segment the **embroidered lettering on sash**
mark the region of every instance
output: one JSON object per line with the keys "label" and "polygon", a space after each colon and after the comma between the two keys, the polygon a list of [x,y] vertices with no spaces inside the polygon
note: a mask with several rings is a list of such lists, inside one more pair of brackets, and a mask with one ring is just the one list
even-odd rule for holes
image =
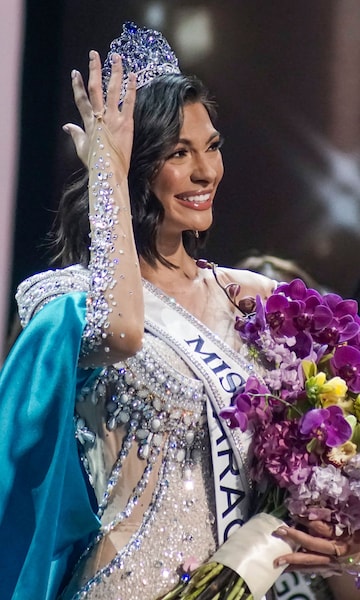
{"label": "embroidered lettering on sash", "polygon": [[[220,491],[225,493],[227,497],[227,503],[228,507],[222,514],[224,519],[231,511],[235,509],[244,497],[245,495],[243,491],[236,489],[220,485]],[[232,499],[232,496],[235,496],[234,502]]]}
{"label": "embroidered lettering on sash", "polygon": [[[199,355],[203,361],[207,365],[215,375],[217,375],[225,370],[230,370],[230,372],[225,375],[217,378],[225,392],[232,393],[245,382],[244,378],[239,373],[232,371],[230,366],[215,352],[209,352],[203,349],[205,341],[199,334],[197,338],[185,341],[192,349],[195,353]],[[217,364],[212,364],[215,360]]]}
{"label": "embroidered lettering on sash", "polygon": [[232,476],[238,476],[239,474],[239,470],[236,463],[233,452],[229,447],[228,449],[218,452],[218,456],[228,456],[228,461],[226,467],[220,474],[220,482],[228,472],[230,472]]}
{"label": "embroidered lettering on sash", "polygon": [[217,513],[220,522],[219,533],[221,533],[224,542],[233,531],[244,523],[248,508],[247,496],[241,484],[240,471],[232,449],[229,445],[227,437],[223,427],[216,414],[212,411],[210,421],[209,410],[208,412],[209,427],[212,422],[216,428],[215,444],[212,444],[213,455],[216,452],[216,459],[213,464],[214,472],[214,479],[216,483],[218,492]]}

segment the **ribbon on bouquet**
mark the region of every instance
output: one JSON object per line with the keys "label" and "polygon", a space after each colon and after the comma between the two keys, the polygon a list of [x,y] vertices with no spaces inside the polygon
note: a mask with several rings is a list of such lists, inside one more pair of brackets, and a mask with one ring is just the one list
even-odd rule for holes
{"label": "ribbon on bouquet", "polygon": [[305,579],[295,574],[281,574],[285,567],[273,568],[274,559],[295,549],[282,539],[272,536],[272,532],[283,524],[281,520],[271,515],[264,513],[259,513],[253,517],[239,529],[216,551],[211,560],[222,564],[230,568],[243,578],[252,593],[254,600],[261,600],[266,593],[276,583],[274,593],[279,600],[317,600]]}

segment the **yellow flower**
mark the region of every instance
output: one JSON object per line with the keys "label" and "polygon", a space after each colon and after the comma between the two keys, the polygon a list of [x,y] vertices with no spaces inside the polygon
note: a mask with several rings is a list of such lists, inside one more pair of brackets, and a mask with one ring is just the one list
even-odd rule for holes
{"label": "yellow flower", "polygon": [[342,445],[338,447],[333,448],[328,452],[327,457],[330,463],[331,463],[337,467],[341,467],[347,464],[352,457],[357,453],[357,447],[352,441],[347,441]]}
{"label": "yellow flower", "polygon": [[337,405],[346,410],[350,410],[353,405],[353,400],[346,397],[347,390],[347,386],[344,380],[337,376],[331,379],[323,384],[320,389],[319,398],[322,405],[325,408],[331,405]]}
{"label": "yellow flower", "polygon": [[322,370],[307,379],[306,384],[306,390],[308,397],[324,408],[333,405],[337,405],[346,410],[352,409],[353,403],[352,399],[346,398],[347,386],[344,380],[338,376],[334,377],[327,381],[326,375]]}
{"label": "yellow flower", "polygon": [[[318,401],[321,390],[326,380],[326,375],[322,372],[318,373],[313,375],[314,376],[309,376],[306,381],[305,385],[308,398],[313,400]],[[305,367],[304,369],[305,376],[307,374]],[[303,367],[305,362],[303,361]],[[315,369],[317,367],[314,365]]]}

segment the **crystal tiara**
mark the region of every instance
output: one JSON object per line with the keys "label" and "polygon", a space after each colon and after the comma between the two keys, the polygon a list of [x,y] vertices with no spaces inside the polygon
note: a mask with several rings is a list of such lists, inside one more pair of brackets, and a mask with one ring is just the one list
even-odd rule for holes
{"label": "crystal tiara", "polygon": [[138,27],[134,22],[126,22],[123,26],[123,30],[120,36],[112,41],[110,45],[110,49],[104,64],[102,73],[104,93],[106,94],[107,87],[111,72],[111,57],[113,53],[117,53],[121,55],[123,64],[124,76],[119,105],[123,100],[126,90],[128,79],[128,75],[132,72],[136,74],[136,89],[139,89],[160,75],[171,73],[180,73],[178,59],[165,38],[160,32],[151,29]]}

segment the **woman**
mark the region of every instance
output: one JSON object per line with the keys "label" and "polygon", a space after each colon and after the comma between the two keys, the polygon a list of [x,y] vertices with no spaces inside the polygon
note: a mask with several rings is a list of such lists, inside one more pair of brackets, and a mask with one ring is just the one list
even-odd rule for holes
{"label": "woman", "polygon": [[[240,341],[233,327],[236,310],[223,288],[234,282],[240,286],[237,300],[271,293],[275,283],[256,274],[219,268],[216,279],[211,270],[201,270],[190,254],[212,224],[212,203],[223,173],[220,136],[213,123],[213,106],[199,81],[181,75],[174,55],[160,34],[128,25],[111,49],[111,76],[105,65],[106,108],[103,100],[101,63],[97,52],[90,52],[88,95],[79,72],[72,72],[73,95],[84,123],[84,130],[70,123],[64,127],[74,141],[79,156],[89,170],[89,200],[69,192],[61,210],[58,244],[63,265],[83,264],[34,276],[19,286],[18,299],[24,329],[3,370],[4,418],[13,425],[4,445],[3,539],[9,539],[9,550],[3,560],[7,574],[4,597],[53,599],[61,592],[63,600],[83,598],[156,598],[177,583],[181,569],[205,561],[231,532],[246,519],[251,494],[246,459],[248,437],[221,429],[214,414],[229,402],[232,392],[247,376],[249,367],[239,356]],[[334,565],[334,556],[350,550],[329,540],[289,529],[286,536],[300,542],[309,553],[294,552],[279,559],[291,565]],[[88,268],[87,212],[91,229],[90,263]],[[14,364],[24,366],[14,379]],[[128,88],[124,91],[122,61]],[[79,464],[75,436],[81,449]],[[21,389],[21,403],[13,402]],[[75,397],[75,434],[72,426]]]}

